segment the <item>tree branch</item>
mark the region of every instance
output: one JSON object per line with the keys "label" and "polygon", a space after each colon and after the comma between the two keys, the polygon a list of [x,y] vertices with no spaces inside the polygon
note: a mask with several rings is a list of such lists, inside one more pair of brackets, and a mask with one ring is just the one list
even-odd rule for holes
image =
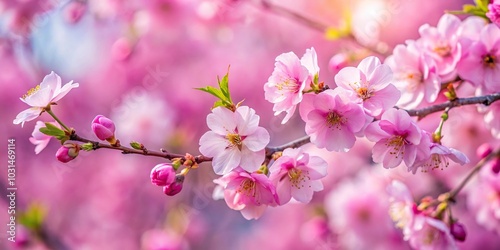
{"label": "tree branch", "polygon": [[494,102],[500,100],[500,93],[496,93],[488,95],[475,97],[463,98],[458,98],[452,101],[447,102],[434,105],[420,109],[410,110],[404,110],[411,116],[416,116],[420,119],[432,113],[445,110],[447,108],[452,108],[466,105],[477,104],[482,104],[488,106]]}

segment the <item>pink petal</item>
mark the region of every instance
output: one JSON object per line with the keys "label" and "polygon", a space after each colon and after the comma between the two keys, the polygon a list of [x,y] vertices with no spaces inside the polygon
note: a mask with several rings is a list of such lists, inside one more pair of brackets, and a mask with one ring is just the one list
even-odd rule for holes
{"label": "pink petal", "polygon": [[385,88],[393,79],[393,73],[391,69],[388,65],[380,65],[372,72],[371,77],[371,78],[366,79],[370,82],[370,87],[378,90],[379,89]]}
{"label": "pink petal", "polygon": [[309,160],[308,166],[309,176],[312,180],[317,180],[326,176],[327,174],[328,163],[323,159],[321,157],[315,156],[311,156]]}
{"label": "pink petal", "polygon": [[258,151],[263,149],[266,147],[270,140],[270,136],[268,132],[265,128],[261,127],[258,127],[254,132],[254,133],[244,138],[242,143],[246,146],[252,151]]}
{"label": "pink petal", "polygon": [[199,151],[204,155],[208,156],[213,157],[217,155],[224,150],[229,144],[229,142],[222,136],[215,133],[211,131],[207,131],[200,139],[200,143],[199,141],[200,146]]}
{"label": "pink petal", "polygon": [[243,135],[243,136],[252,134],[258,127],[259,122],[260,118],[256,113],[254,109],[250,108],[247,106],[240,106],[236,111],[239,115],[240,116],[236,115],[236,119],[238,131],[238,134]]}
{"label": "pink petal", "polygon": [[19,113],[16,117],[13,122],[13,124],[17,124],[21,123],[22,127],[23,127],[25,122],[33,120],[40,116],[42,109],[38,108],[29,108]]}
{"label": "pink petal", "polygon": [[367,138],[369,140],[373,142],[377,142],[381,140],[390,136],[389,134],[380,128],[380,121],[375,121],[367,126],[365,130],[365,135]]}
{"label": "pink petal", "polygon": [[218,107],[214,109],[213,108],[212,113],[207,116],[207,124],[210,129],[215,133],[225,136],[229,133],[235,133],[236,125],[237,125],[235,115],[233,112],[226,108],[222,107]]}
{"label": "pink petal", "polygon": [[248,220],[255,219],[257,219],[261,217],[265,211],[267,207],[266,205],[257,206],[253,205],[251,206],[247,206],[243,209],[240,211],[243,217]]}
{"label": "pink petal", "polygon": [[379,59],[377,57],[373,56],[369,56],[361,61],[358,66],[357,68],[366,75],[367,79],[372,79],[373,72],[375,71],[377,67],[381,65],[381,63]]}
{"label": "pink petal", "polygon": [[57,88],[51,101],[53,102],[57,102],[58,101],[66,95],[70,90],[74,88],[79,87],[79,84],[77,83],[73,83],[73,81],[68,82],[70,83],[65,84],[62,88],[58,89]]}
{"label": "pink petal", "polygon": [[244,145],[240,153],[238,150],[238,162],[239,166],[245,170],[251,172],[257,171],[261,166],[265,158],[265,154],[264,150],[263,150],[256,152],[251,151],[246,147]]}
{"label": "pink petal", "polygon": [[239,165],[241,160],[241,155],[240,151],[236,148],[230,148],[220,152],[216,157],[215,155],[213,161],[212,159],[212,164],[214,168],[214,171],[216,174],[223,175],[228,173]]}
{"label": "pink petal", "polygon": [[40,84],[40,88],[47,88],[51,90],[51,93],[50,98],[54,97],[51,95],[61,88],[61,80],[60,76],[51,71],[51,73],[45,76],[41,83]]}
{"label": "pink petal", "polygon": [[293,198],[298,201],[304,203],[308,203],[312,200],[313,194],[313,189],[310,185],[311,182],[303,182],[299,185],[303,184],[303,186],[299,186],[299,188],[296,187],[292,187],[291,192]]}
{"label": "pink petal", "polygon": [[47,85],[45,88],[41,88],[37,91],[24,99],[20,100],[22,101],[29,105],[33,107],[40,107],[42,108],[47,106],[51,101],[51,91],[52,91]]}
{"label": "pink petal", "polygon": [[384,88],[376,92],[374,96],[367,100],[363,104],[364,108],[369,111],[372,116],[379,116],[382,112],[391,108],[395,105],[401,96],[401,93],[394,85],[390,84]]}
{"label": "pink petal", "polygon": [[299,112],[302,119],[302,120],[306,122],[308,119],[307,117],[310,111],[311,112],[314,108],[314,107],[313,103],[316,96],[316,94],[305,94],[304,96],[303,94],[303,99],[299,107]]}
{"label": "pink petal", "polygon": [[354,67],[346,67],[342,69],[335,76],[335,82],[338,86],[347,90],[354,90],[360,87],[362,83],[361,82],[361,74],[360,70]]}
{"label": "pink petal", "polygon": [[292,194],[292,187],[289,179],[288,176],[285,176],[282,180],[277,182],[276,185],[276,191],[279,198],[279,205],[283,205],[287,203],[291,200]]}

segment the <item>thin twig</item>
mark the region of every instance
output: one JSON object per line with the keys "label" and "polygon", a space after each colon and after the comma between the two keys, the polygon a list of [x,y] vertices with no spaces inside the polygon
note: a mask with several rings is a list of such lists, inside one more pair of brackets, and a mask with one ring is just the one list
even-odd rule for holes
{"label": "thin twig", "polygon": [[445,110],[447,108],[452,108],[466,105],[477,104],[482,104],[488,106],[494,102],[500,100],[500,93],[495,93],[488,95],[475,97],[463,98],[458,98],[454,100],[434,105],[420,109],[412,110],[404,110],[411,116],[416,116],[420,119],[432,113]]}

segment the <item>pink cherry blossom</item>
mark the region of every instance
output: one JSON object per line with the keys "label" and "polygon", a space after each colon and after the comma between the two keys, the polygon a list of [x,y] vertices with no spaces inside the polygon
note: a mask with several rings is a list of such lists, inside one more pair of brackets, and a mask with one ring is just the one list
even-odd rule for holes
{"label": "pink cherry blossom", "polygon": [[262,216],[267,206],[275,206],[280,202],[276,192],[275,188],[266,175],[259,173],[250,173],[245,171],[241,168],[238,168],[213,181],[222,187],[225,201],[229,208],[240,211],[244,218],[248,220],[253,219],[257,219]]}
{"label": "pink cherry blossom", "polygon": [[390,202],[389,213],[396,226],[402,230],[406,240],[407,240],[410,232],[414,217],[417,211],[417,206],[413,200],[412,196],[407,186],[403,183],[394,179],[391,184],[387,187],[387,191],[390,196]]}
{"label": "pink cherry blossom", "polygon": [[476,222],[480,225],[489,230],[494,231],[499,235],[500,233],[500,175],[492,172],[490,168],[483,167],[480,171],[478,181],[472,183],[471,189],[468,189],[467,204],[470,209],[471,213],[475,215]]}
{"label": "pink cherry blossom", "polygon": [[357,68],[351,67],[343,68],[335,77],[335,81],[337,86],[352,92],[354,97],[353,101],[362,104],[366,112],[373,116],[378,116],[384,111],[394,106],[400,97],[401,95],[400,91],[393,85],[391,83],[393,76],[392,70],[389,66],[381,64],[380,60],[376,57],[370,56],[361,61]]}
{"label": "pink cherry blossom", "polygon": [[367,121],[367,117],[364,112],[362,107],[358,104],[352,102],[347,98],[341,97],[341,91],[329,89],[316,95],[311,95],[304,100],[300,107],[300,114],[302,118],[306,123],[306,132],[311,138],[311,142],[320,148],[325,148],[330,151],[340,151],[347,152],[354,144],[356,140],[355,134],[361,132]]}
{"label": "pink cherry blossom", "polygon": [[406,166],[412,166],[416,159],[419,152],[420,151],[424,152],[424,155],[429,155],[429,143],[424,143],[428,140],[422,140],[422,133],[420,129],[407,113],[402,110],[390,109],[382,115],[381,120],[371,123],[365,130],[366,137],[371,141],[376,142],[372,150],[373,156],[373,160],[378,163],[382,163],[385,168],[393,168],[399,166],[404,159]]}
{"label": "pink cherry blossom", "polygon": [[414,249],[443,250],[447,250],[458,249],[455,242],[454,238],[451,234],[450,229],[443,221],[432,218],[423,214],[419,214],[414,217],[413,223],[408,235],[408,239],[410,244]]}
{"label": "pink cherry blossom", "polygon": [[[40,132],[40,128],[44,128],[45,127],[45,123],[41,121],[37,121],[37,122],[32,133],[32,137],[29,138],[29,141],[36,146],[35,149],[35,153],[38,154],[47,146],[50,141],[52,137],[47,135]],[[51,122],[49,123],[53,125],[60,128],[59,124],[55,122]]]}
{"label": "pink cherry blossom", "polygon": [[309,203],[311,200],[314,192],[323,190],[323,185],[320,179],[326,176],[328,163],[318,156],[311,156],[307,153],[304,153],[302,149],[298,148],[294,149],[288,148],[283,151],[283,155],[275,161],[269,169],[270,173],[270,180],[274,183],[279,199],[280,205],[288,203],[292,197],[296,200],[303,203]]}
{"label": "pink cherry blossom", "polygon": [[[295,111],[297,104],[301,102],[303,94],[302,92],[306,86],[306,81],[309,77],[308,69],[302,65],[298,57],[292,52],[282,54],[277,57],[274,70],[268,81],[264,86],[265,94],[265,99],[270,102],[274,103],[273,110],[276,116],[277,115],[283,112],[287,113],[282,122],[283,125],[285,123],[291,118]],[[308,56],[307,58],[312,61]]]}
{"label": "pink cherry blossom", "polygon": [[437,67],[437,72],[444,82],[452,80],[456,77],[456,66],[461,57],[462,49],[461,45],[459,42],[459,34],[461,25],[461,21],[457,16],[450,14],[444,14],[439,21],[437,27],[432,27],[428,24],[422,25],[419,30],[421,37],[417,42],[424,52],[432,57],[436,63]]}
{"label": "pink cherry blossom", "polygon": [[306,50],[305,54],[301,57],[300,61],[303,66],[308,70],[308,77],[306,80],[306,85],[309,83],[314,82],[314,78],[319,78],[319,73],[320,69],[318,65],[317,55],[315,50],[312,46],[310,49],[306,49]]}
{"label": "pink cherry blossom", "polygon": [[407,108],[416,108],[424,99],[428,102],[433,102],[437,99],[441,86],[441,80],[438,75],[436,66],[434,61],[430,56],[426,55],[418,48],[414,42],[410,42],[406,45],[397,45],[394,50],[392,55],[387,58],[385,63],[390,66],[394,74],[394,79],[393,83],[401,92],[401,97],[397,104],[399,106]]}
{"label": "pink cherry blossom", "polygon": [[437,143],[431,143],[430,150],[430,157],[419,160],[416,161],[413,165],[408,168],[408,171],[412,171],[414,174],[420,167],[422,172],[427,172],[430,170],[439,169],[437,168],[443,169],[449,166],[449,162],[450,160],[459,164],[462,165],[469,163],[469,160],[467,156],[461,152],[453,148],[450,148]]}
{"label": "pink cherry blossom", "polygon": [[493,23],[497,25],[498,26],[500,26],[500,3],[495,3],[495,1],[491,1],[493,2],[488,5],[488,12],[486,13],[486,17],[488,17],[491,21]]}
{"label": "pink cherry blossom", "polygon": [[215,173],[222,175],[226,174],[240,165],[245,170],[252,172],[258,170],[265,158],[264,149],[271,139],[266,129],[258,126],[260,117],[256,115],[254,110],[246,106],[241,106],[234,112],[222,107],[218,107],[212,110],[212,113],[207,116],[207,124],[211,131],[206,132],[200,139],[200,152],[205,155],[213,158],[212,162]]}
{"label": "pink cherry blossom", "polygon": [[500,78],[500,43],[498,42],[500,39],[500,28],[493,24],[489,24],[484,26],[479,35],[480,39],[477,41],[472,43],[467,53],[457,66],[458,73],[460,77],[473,83],[474,85],[483,87],[487,90],[492,91],[497,91],[500,86],[498,79]]}
{"label": "pink cherry blossom", "polygon": [[41,83],[35,87],[29,90],[20,100],[32,107],[19,113],[13,123],[18,125],[20,122],[23,127],[25,122],[33,120],[37,118],[44,110],[50,104],[58,101],[66,95],[70,90],[79,86],[79,84],[71,81],[61,87],[61,79],[58,75],[52,72],[48,75],[46,75]]}

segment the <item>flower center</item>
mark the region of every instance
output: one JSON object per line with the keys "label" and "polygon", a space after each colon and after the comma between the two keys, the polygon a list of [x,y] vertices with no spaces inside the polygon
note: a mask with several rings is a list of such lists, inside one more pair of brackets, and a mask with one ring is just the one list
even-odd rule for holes
{"label": "flower center", "polygon": [[337,113],[333,111],[330,111],[327,115],[326,119],[329,127],[330,128],[334,127],[340,130],[342,125],[347,122],[346,119]]}
{"label": "flower center", "polygon": [[370,98],[371,96],[372,98],[372,91],[365,87],[361,87],[356,90],[356,91],[359,97],[364,101]]}
{"label": "flower center", "polygon": [[392,148],[389,153],[397,158],[399,158],[400,155],[404,155],[404,148],[405,144],[408,144],[404,136],[399,135],[391,137],[388,141],[387,141],[385,145],[388,147]]}
{"label": "flower center", "polygon": [[488,55],[483,56],[483,65],[488,67],[492,69],[494,69],[496,64],[496,56],[490,54],[486,54]]}
{"label": "flower center", "polygon": [[445,57],[450,55],[451,53],[451,47],[447,44],[441,44],[437,46],[433,49],[434,52],[442,57]]}
{"label": "flower center", "polygon": [[305,171],[305,173],[301,170],[297,168],[293,168],[288,171],[288,176],[292,185],[297,188],[299,189],[303,187],[304,187],[303,181],[304,182],[306,178],[310,181],[310,177],[308,175],[308,171]]}
{"label": "flower center", "polygon": [[299,86],[296,79],[287,78],[276,85],[277,89],[281,91],[290,92],[295,93],[299,91]]}
{"label": "flower center", "polygon": [[256,183],[253,181],[249,179],[245,179],[245,180],[241,182],[239,189],[236,191],[238,192],[248,196],[254,196],[255,198],[256,191],[255,186],[256,188]]}
{"label": "flower center", "polygon": [[37,87],[31,88],[31,89],[27,91],[27,93],[22,96],[22,99],[25,99],[34,94],[38,91],[40,90],[40,85],[35,86]]}
{"label": "flower center", "polygon": [[428,172],[429,170],[433,170],[439,168],[442,170],[446,167],[450,166],[449,165],[449,162],[447,157],[439,154],[432,154],[430,160],[426,163],[423,165],[422,172]]}
{"label": "flower center", "polygon": [[233,146],[237,146],[240,151],[242,148],[242,140],[239,134],[231,134],[231,133],[227,135],[226,138],[231,144]]}

